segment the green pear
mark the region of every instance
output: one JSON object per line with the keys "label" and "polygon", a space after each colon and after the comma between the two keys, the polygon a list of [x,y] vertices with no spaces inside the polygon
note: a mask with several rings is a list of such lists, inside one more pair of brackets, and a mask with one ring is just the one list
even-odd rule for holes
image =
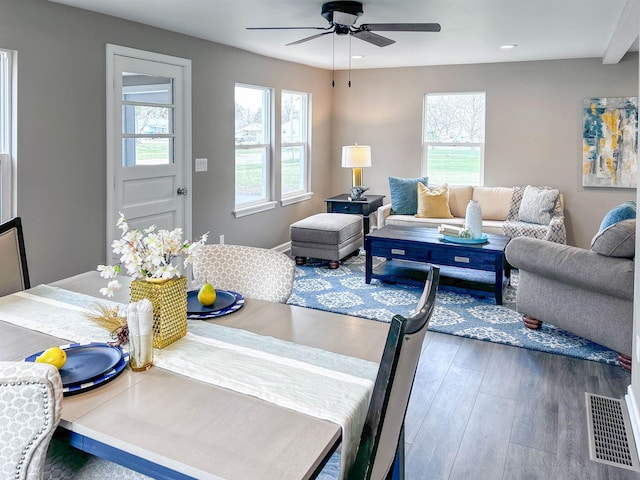
{"label": "green pear", "polygon": [[209,283],[205,283],[200,289],[197,296],[198,301],[204,306],[211,306],[215,303],[216,297],[216,292],[213,286]]}

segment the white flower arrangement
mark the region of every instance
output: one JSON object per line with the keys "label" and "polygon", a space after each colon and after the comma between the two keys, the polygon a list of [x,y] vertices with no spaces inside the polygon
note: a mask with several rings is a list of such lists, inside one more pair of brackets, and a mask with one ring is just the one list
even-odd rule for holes
{"label": "white flower arrangement", "polygon": [[126,273],[135,280],[147,278],[154,279],[170,279],[182,276],[177,266],[173,264],[173,260],[179,257],[184,257],[184,267],[192,263],[197,249],[206,242],[209,233],[202,235],[198,242],[182,241],[182,229],[178,228],[171,231],[165,230],[158,230],[155,224],[144,230],[136,229],[130,229],[124,215],[121,212],[117,225],[122,231],[121,238],[113,241],[111,246],[115,255],[120,255],[120,265],[99,265],[97,268],[102,278],[109,279],[107,287],[100,289],[100,293],[113,298],[115,290],[119,289],[121,285],[116,278],[121,271],[122,264],[126,269]]}

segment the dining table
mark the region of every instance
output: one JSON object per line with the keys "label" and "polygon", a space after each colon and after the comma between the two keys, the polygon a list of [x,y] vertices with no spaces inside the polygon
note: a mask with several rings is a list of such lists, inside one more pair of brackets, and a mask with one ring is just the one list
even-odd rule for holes
{"label": "dining table", "polygon": [[[153,351],[160,363],[143,372],[135,372],[126,367],[116,378],[95,388],[64,398],[59,429],[75,447],[160,479],[216,479],[235,480],[284,479],[298,480],[314,478],[344,439],[342,425],[321,415],[317,416],[263,396],[215,383],[165,367],[160,360],[170,353],[171,348]],[[249,336],[257,343],[275,346],[269,356],[273,358],[279,349],[297,348],[308,349],[310,356],[334,355],[338,361],[360,363],[375,374],[388,333],[388,323],[296,306],[245,298],[244,306],[230,314],[206,320],[190,320],[187,338],[205,327]],[[60,317],[61,299],[73,294],[100,304],[105,298],[98,291],[105,283],[98,272],[92,271],[0,298],[0,360],[23,360],[36,352],[75,341],[63,332],[73,331],[74,323],[58,319],[64,329],[43,331],[17,317],[22,302],[38,300],[37,320],[46,326],[49,314]],[[123,305],[129,303],[128,276],[120,279],[124,285],[111,300]],[[216,363],[206,366],[212,371],[231,368],[233,363]],[[182,339],[171,346],[174,351],[180,351]],[[52,298],[35,298],[49,291]],[[317,396],[322,397],[324,387],[319,387]],[[216,350],[216,342],[206,349]],[[234,362],[231,355],[226,362]]]}

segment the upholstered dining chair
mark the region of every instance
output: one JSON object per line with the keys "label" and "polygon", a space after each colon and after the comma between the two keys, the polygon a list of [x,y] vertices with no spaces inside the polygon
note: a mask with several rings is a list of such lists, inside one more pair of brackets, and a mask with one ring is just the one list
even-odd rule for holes
{"label": "upholstered dining chair", "polygon": [[62,380],[56,368],[48,364],[27,362],[0,362],[0,478],[22,480],[98,480],[111,479],[134,480],[151,480],[149,477],[116,464],[88,454],[72,447],[64,440],[57,439],[54,434],[61,417],[63,394]]}
{"label": "upholstered dining chair", "polygon": [[30,288],[22,225],[20,217],[16,217],[0,225],[0,271],[2,274],[0,277],[0,296],[8,295],[12,293]]}
{"label": "upholstered dining chair", "polygon": [[[404,478],[404,421],[423,342],[431,316],[434,310],[439,280],[439,267],[432,266],[416,310],[408,319],[398,314],[392,318],[390,327],[373,391],[355,462],[348,471],[347,480],[387,480],[393,478]],[[318,476],[318,480],[332,480],[338,478],[340,459],[339,454],[334,454]],[[392,477],[395,469],[398,477]]]}
{"label": "upholstered dining chair", "polygon": [[268,249],[236,245],[224,245],[215,244],[201,246],[197,251],[193,265],[193,272],[194,280],[200,284],[211,283],[215,289],[235,291],[246,297],[280,303],[286,303],[292,291],[295,272],[295,264],[293,260],[283,253]]}
{"label": "upholstered dining chair", "polygon": [[60,376],[56,368],[48,364],[19,362],[0,362],[0,478],[6,479],[29,480],[42,478],[45,457],[52,436],[60,420],[62,404],[62,384]]}

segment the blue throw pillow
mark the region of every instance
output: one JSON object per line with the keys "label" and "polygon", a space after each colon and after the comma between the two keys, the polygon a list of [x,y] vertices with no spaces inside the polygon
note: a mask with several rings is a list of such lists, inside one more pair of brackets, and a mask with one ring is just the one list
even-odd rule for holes
{"label": "blue throw pillow", "polygon": [[621,221],[636,218],[636,202],[631,200],[623,203],[617,206],[612,209],[605,215],[599,228],[599,232],[601,232],[611,225],[612,225]]}
{"label": "blue throw pillow", "polygon": [[391,208],[393,214],[406,215],[415,215],[418,209],[417,196],[418,183],[422,183],[428,187],[428,176],[416,178],[409,178],[389,177],[389,183],[391,199]]}

